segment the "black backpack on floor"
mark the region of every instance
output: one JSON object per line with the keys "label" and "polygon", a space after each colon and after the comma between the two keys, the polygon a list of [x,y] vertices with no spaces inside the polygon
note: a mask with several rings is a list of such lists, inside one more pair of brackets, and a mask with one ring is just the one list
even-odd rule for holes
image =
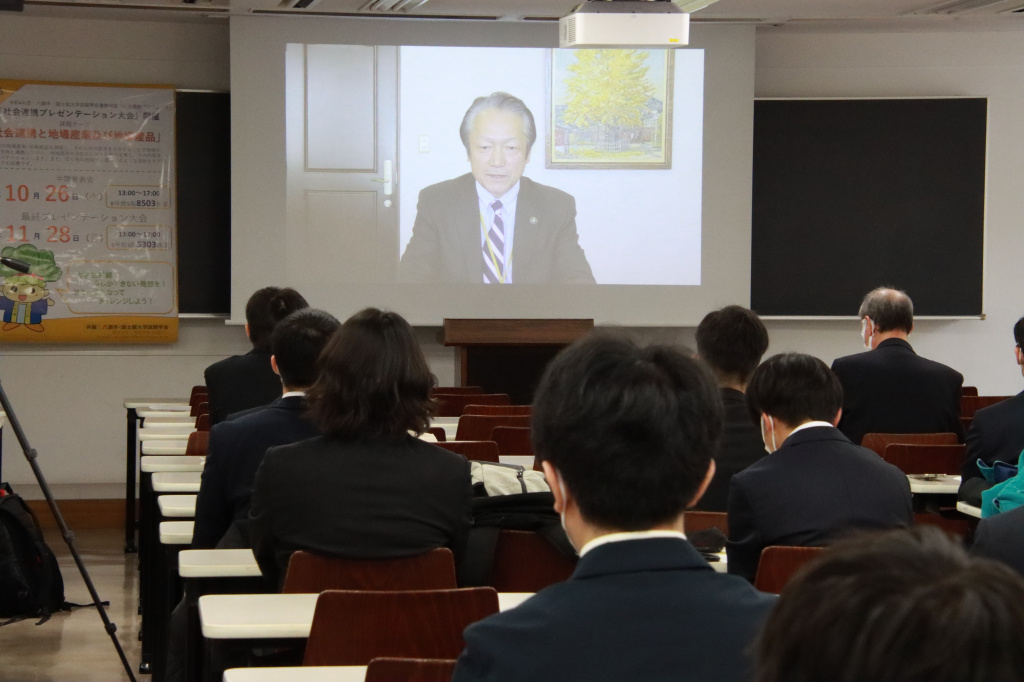
{"label": "black backpack on floor", "polygon": [[0,483],[0,618],[9,618],[2,625],[26,618],[40,618],[39,624],[45,622],[52,612],[68,608],[65,601],[63,580],[56,558],[44,540],[37,518],[21,497],[13,492],[8,483]]}

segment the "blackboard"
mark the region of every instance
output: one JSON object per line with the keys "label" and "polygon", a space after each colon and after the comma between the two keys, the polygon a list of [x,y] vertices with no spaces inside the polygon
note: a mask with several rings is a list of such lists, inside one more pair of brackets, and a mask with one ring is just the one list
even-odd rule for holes
{"label": "blackboard", "polygon": [[177,223],[178,241],[178,278],[179,312],[183,314],[213,314],[228,315],[230,311],[230,270],[231,266],[230,213],[231,190],[230,175],[230,101],[228,93],[179,91],[176,95]]}
{"label": "blackboard", "polygon": [[916,316],[976,316],[982,314],[982,297],[987,100],[982,98],[940,98],[928,99],[798,100],[759,100],[755,102],[752,213],[751,307],[763,316],[854,316],[864,293],[883,284],[906,290],[914,302]]}

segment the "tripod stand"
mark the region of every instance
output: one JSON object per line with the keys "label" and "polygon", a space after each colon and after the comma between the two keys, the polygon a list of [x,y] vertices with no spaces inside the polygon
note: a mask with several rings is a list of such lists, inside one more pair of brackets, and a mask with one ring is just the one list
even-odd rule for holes
{"label": "tripod stand", "polygon": [[75,536],[68,528],[37,461],[37,451],[31,447],[0,381],[0,405],[5,413],[23,452],[38,482],[63,538],[68,547],[104,625],[104,629],[109,635],[131,682],[137,682],[116,635],[117,627],[109,619],[94,585],[75,545]]}

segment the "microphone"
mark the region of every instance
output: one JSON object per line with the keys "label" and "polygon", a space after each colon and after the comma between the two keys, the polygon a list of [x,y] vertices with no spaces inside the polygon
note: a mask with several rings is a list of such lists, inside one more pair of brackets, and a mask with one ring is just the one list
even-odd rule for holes
{"label": "microphone", "polygon": [[7,257],[0,257],[0,264],[21,273],[29,273],[30,269],[30,265],[26,262],[18,259]]}

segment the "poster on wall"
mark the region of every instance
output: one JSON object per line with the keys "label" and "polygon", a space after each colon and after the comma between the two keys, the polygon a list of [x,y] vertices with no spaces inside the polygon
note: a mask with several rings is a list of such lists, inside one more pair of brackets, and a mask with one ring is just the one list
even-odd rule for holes
{"label": "poster on wall", "polygon": [[174,96],[173,86],[128,86],[43,83],[0,79],[0,257],[0,342],[117,343],[167,343],[177,339],[177,255],[175,209]]}

